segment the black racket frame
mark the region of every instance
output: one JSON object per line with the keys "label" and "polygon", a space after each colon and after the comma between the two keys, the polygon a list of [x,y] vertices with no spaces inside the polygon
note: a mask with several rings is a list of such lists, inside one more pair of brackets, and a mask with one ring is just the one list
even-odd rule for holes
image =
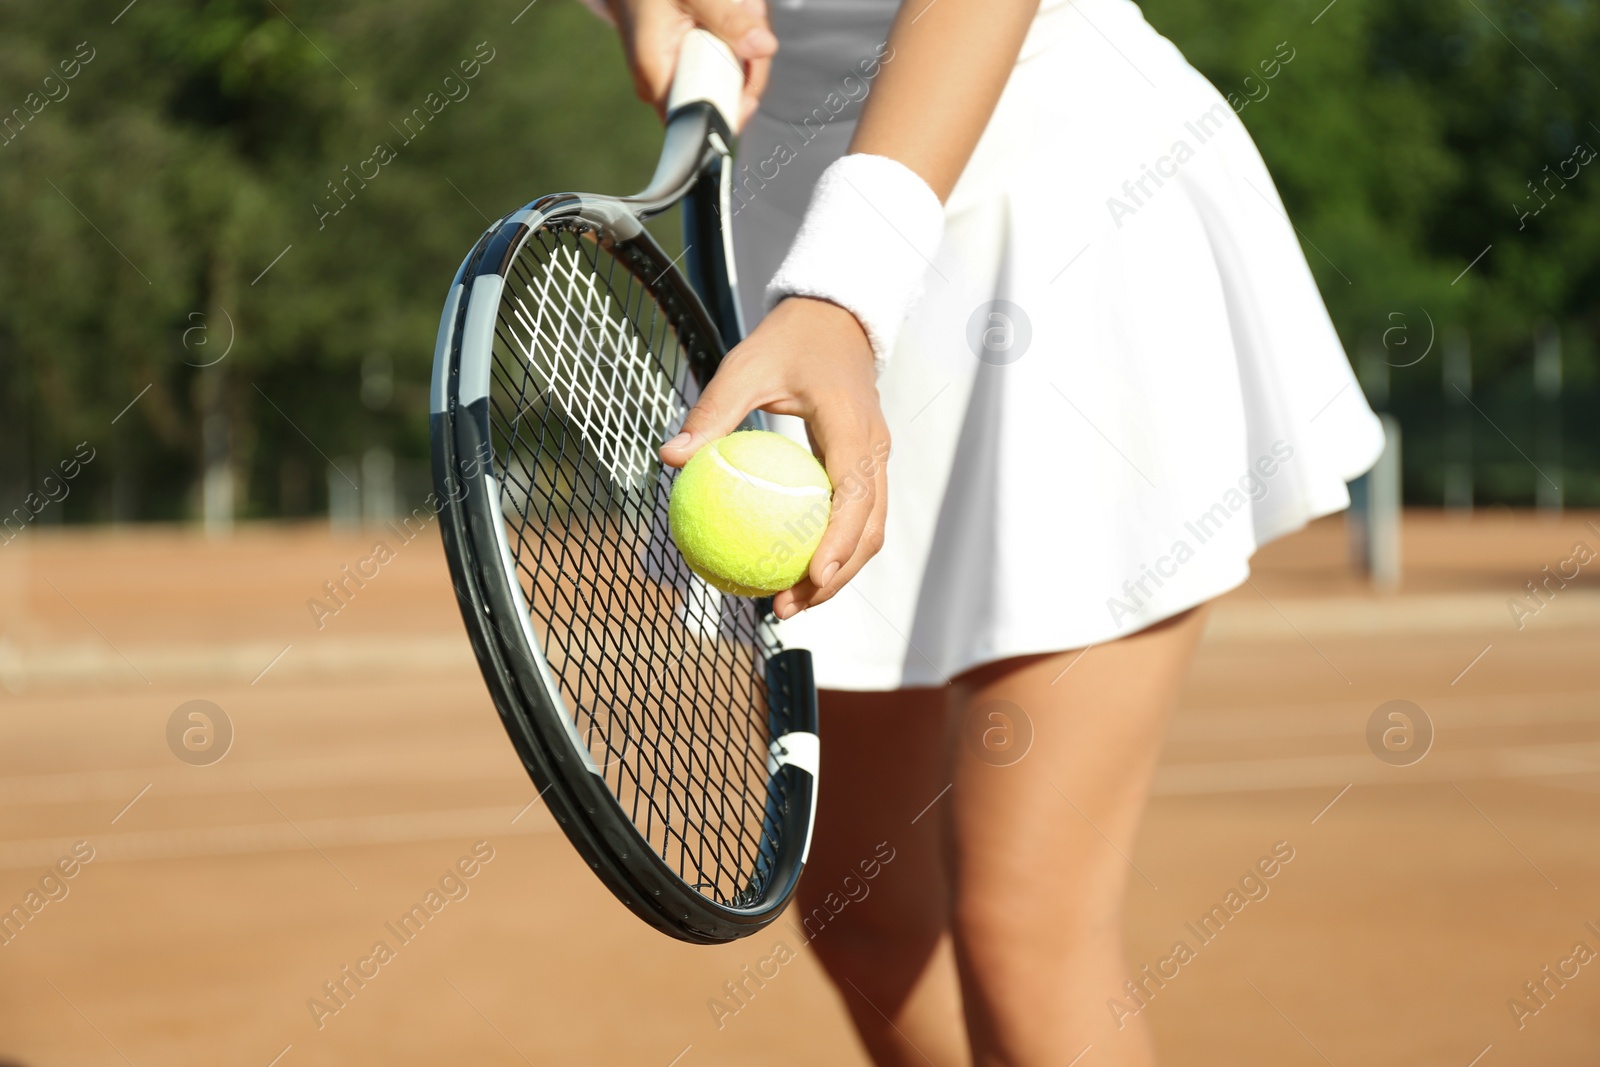
{"label": "black racket frame", "polygon": [[[632,913],[662,932],[689,943],[720,944],[750,935],[770,924],[787,905],[804,866],[816,797],[813,774],[793,764],[779,763],[784,804],[770,785],[766,821],[782,843],[764,876],[765,888],[749,906],[727,906],[695,891],[650,845],[626,816],[601,775],[594,774],[574,746],[569,714],[546,682],[549,668],[523,652],[520,608],[498,559],[488,568],[482,562],[502,554],[503,522],[494,484],[488,397],[459,404],[464,328],[476,278],[489,274],[505,275],[537,228],[549,221],[580,220],[600,231],[606,244],[673,319],[692,374],[703,388],[741,328],[720,214],[724,171],[731,167],[730,132],[713,106],[699,101],[681,107],[669,117],[660,165],[644,193],[624,198],[568,193],[545,196],[491,225],[465,260],[451,285],[461,296],[447,305],[436,361],[430,439],[441,531],[460,610],[496,709],[519,756],[550,812],[596,875]],[[765,659],[770,736],[817,731],[816,698],[809,651],[783,648]],[[687,283],[641,222],[682,202]],[[757,606],[759,619],[770,614],[770,600]]]}

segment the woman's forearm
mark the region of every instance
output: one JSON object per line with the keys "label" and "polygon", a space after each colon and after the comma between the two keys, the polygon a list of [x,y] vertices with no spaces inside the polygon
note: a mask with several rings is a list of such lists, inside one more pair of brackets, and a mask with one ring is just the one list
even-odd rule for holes
{"label": "woman's forearm", "polygon": [[947,199],[988,123],[1014,65],[1038,5],[1036,0],[905,0],[887,38],[894,60],[883,67],[859,121],[849,151],[890,157],[917,173],[942,201]]}

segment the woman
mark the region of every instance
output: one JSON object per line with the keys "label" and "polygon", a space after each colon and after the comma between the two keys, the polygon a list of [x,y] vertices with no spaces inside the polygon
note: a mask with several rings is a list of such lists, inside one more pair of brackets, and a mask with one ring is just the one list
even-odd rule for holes
{"label": "woman", "polygon": [[[758,407],[810,439],[836,485],[834,514],[805,581],[774,600],[786,641],[814,651],[828,776],[799,904],[815,949],[877,1064],[1071,1064],[1151,1064],[1145,1019],[1107,1008],[1126,993],[1119,915],[1159,743],[1212,598],[1243,582],[1256,546],[1348,504],[1345,482],[1370,466],[1381,447],[1381,428],[1362,399],[1270,178],[1230,107],[1127,0],[787,0],[768,13],[758,0],[611,0],[641,97],[662,104],[681,35],[698,23],[732,44],[747,69],[745,112],[732,210],[748,337],[731,354],[662,458],[676,467]],[[834,914],[821,906],[885,842],[894,852],[866,898]]]}

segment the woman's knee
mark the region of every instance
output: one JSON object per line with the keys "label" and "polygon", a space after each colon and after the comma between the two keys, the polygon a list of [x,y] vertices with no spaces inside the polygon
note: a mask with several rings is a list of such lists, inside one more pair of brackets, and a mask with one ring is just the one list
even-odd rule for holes
{"label": "woman's knee", "polygon": [[941,881],[917,879],[911,870],[896,871],[892,863],[879,866],[874,879],[857,870],[835,878],[813,877],[810,869],[790,915],[792,926],[815,950],[819,960],[832,976],[849,978],[864,989],[869,985],[890,996],[915,979],[948,929],[947,894]]}
{"label": "woman's knee", "polygon": [[1087,960],[1120,952],[1121,926],[1121,893],[1113,887],[1074,886],[1071,892],[1041,893],[1039,886],[989,886],[977,891],[958,891],[950,909],[950,928],[959,954],[969,967],[977,968],[996,979],[1064,974],[1082,969]]}
{"label": "woman's knee", "polygon": [[841,990],[852,990],[865,997],[880,1010],[891,1014],[911,994],[946,935],[946,928],[940,925],[878,922],[857,916],[854,921],[842,920],[820,931],[810,942],[822,967]]}

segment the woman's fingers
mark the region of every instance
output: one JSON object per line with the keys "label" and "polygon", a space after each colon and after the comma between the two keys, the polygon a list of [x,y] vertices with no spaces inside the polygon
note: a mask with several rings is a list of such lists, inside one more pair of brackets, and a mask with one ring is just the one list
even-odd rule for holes
{"label": "woman's fingers", "polygon": [[808,578],[819,591],[828,586],[838,572],[854,555],[870,518],[876,496],[876,485],[871,476],[871,440],[868,426],[849,418],[832,418],[819,411],[816,416],[818,442],[822,449],[824,464],[834,488],[830,521],[808,570]]}
{"label": "woman's fingers", "polygon": [[880,426],[873,438],[874,443],[863,478],[872,484],[871,502],[865,522],[849,556],[842,564],[835,568],[831,562],[826,562],[820,574],[814,561],[812,571],[807,580],[811,588],[797,605],[797,610],[803,610],[824,603],[838,593],[883,548],[888,504],[886,460],[888,452],[887,429]]}
{"label": "woman's fingers", "polygon": [[882,545],[884,501],[881,457],[887,454],[887,435],[880,423],[861,421],[853,413],[840,410],[844,405],[821,404],[813,416],[811,427],[833,486],[832,515],[804,580],[774,600],[774,609],[781,619],[831,598]]}
{"label": "woman's fingers", "polygon": [[778,43],[769,26],[765,3],[761,0],[688,0],[681,5],[698,25],[702,26],[729,45],[741,60],[749,61],[769,59],[777,51]]}
{"label": "woman's fingers", "polygon": [[758,108],[760,99],[768,82],[772,61],[770,57],[750,60],[746,63],[747,77],[741,100],[741,114],[735,118],[741,130]]}
{"label": "woman's fingers", "polygon": [[772,56],[779,45],[769,26],[764,0],[647,0],[619,4],[614,13],[622,34],[637,95],[662,113],[676,69],[678,53],[688,30],[700,25],[728,44],[744,67],[745,83],[740,116],[732,116],[740,122],[751,113],[766,84]]}
{"label": "woman's fingers", "polygon": [[694,25],[694,20],[674,5],[667,3],[635,4],[624,24],[624,42],[634,80],[637,95],[660,112],[663,108],[676,67],[677,55],[684,38]]}
{"label": "woman's fingers", "polygon": [[694,22],[728,44],[743,67],[744,85],[741,95],[740,114],[727,117],[739,126],[754,112],[767,83],[772,57],[778,49],[778,42],[769,25],[764,0],[689,0],[683,7]]}
{"label": "woman's fingers", "polygon": [[[887,513],[887,480],[885,460],[888,453],[887,430],[880,427],[881,433],[872,436],[876,442],[865,465],[868,475],[861,475],[862,464],[858,464],[837,477],[835,484],[835,510],[823,543],[819,546],[808,575],[793,587],[774,598],[774,611],[781,620],[827,601],[839,592],[882,547]],[[849,554],[841,565],[837,547]],[[840,521],[840,508],[846,509],[845,523]],[[869,481],[871,485],[870,496],[862,487]],[[837,539],[832,546],[828,543],[831,537]]]}

